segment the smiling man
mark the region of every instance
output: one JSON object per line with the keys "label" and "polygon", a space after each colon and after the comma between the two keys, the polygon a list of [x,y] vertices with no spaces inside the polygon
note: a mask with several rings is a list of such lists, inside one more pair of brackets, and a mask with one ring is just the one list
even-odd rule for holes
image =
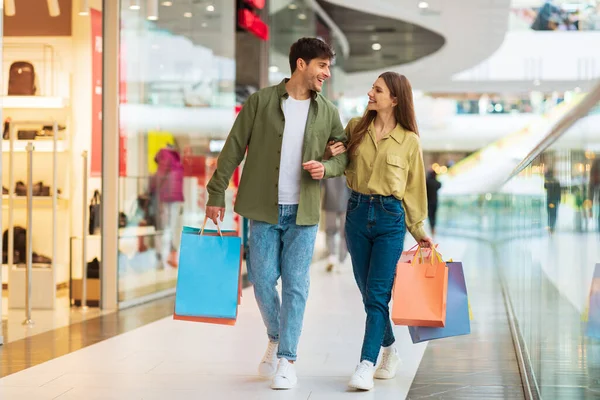
{"label": "smiling man", "polygon": [[[225,211],[225,193],[233,172],[247,154],[234,210],[250,220],[248,273],[267,332],[269,342],[264,356],[259,365],[259,375],[273,378],[271,388],[276,389],[291,389],[298,383],[294,366],[309,288],[309,272],[320,214],[320,179],[343,175],[347,162],[346,153],[321,162],[329,140],[345,142],[346,138],[337,109],[320,94],[323,82],[330,77],[330,66],[335,54],[328,44],[317,38],[302,38],[291,46],[289,58],[292,76],[277,85],[260,90],[249,97],[237,118],[218,160],[217,168],[207,187],[209,195],[206,215],[216,223],[223,218]],[[282,281],[282,299],[280,300],[276,287],[280,276]]]}

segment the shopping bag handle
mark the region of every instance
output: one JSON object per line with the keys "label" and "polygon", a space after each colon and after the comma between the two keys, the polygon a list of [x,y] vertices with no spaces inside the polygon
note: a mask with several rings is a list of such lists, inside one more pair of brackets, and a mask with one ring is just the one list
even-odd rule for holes
{"label": "shopping bag handle", "polygon": [[[203,235],[206,225],[209,219],[206,215],[204,221],[201,231],[200,230],[199,235]],[[218,219],[216,224],[218,233],[221,238],[223,237],[220,227]]]}
{"label": "shopping bag handle", "polygon": [[[432,265],[436,265],[432,262],[435,256],[441,263],[443,261],[442,258],[441,254],[437,251],[437,245],[435,246],[430,247],[431,251],[430,264]],[[421,264],[425,263],[424,262],[422,251],[423,247],[417,244],[418,248],[415,254],[411,263],[412,264],[414,264],[417,257],[418,255],[420,258]]]}

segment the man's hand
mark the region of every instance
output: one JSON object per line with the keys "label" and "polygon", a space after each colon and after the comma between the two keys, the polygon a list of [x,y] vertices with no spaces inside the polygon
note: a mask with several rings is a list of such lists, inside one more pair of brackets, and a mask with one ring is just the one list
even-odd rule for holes
{"label": "man's hand", "polygon": [[212,220],[215,225],[218,225],[218,220],[223,221],[225,212],[225,208],[218,207],[214,206],[207,206],[206,209],[206,217]]}
{"label": "man's hand", "polygon": [[322,180],[325,174],[325,166],[321,163],[317,161],[312,160],[302,164],[303,168],[310,173],[312,178],[315,180]]}
{"label": "man's hand", "polygon": [[346,148],[343,142],[336,142],[332,140],[328,142],[325,153],[323,157],[323,160],[328,160],[331,158],[346,152]]}

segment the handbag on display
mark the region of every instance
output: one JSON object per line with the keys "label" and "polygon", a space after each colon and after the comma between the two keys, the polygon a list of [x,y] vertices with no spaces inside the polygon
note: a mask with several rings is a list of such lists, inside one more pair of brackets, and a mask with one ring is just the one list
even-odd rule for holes
{"label": "handbag on display", "polygon": [[99,191],[95,190],[89,205],[89,222],[88,233],[91,235],[98,233],[100,229],[101,217],[101,196]]}
{"label": "handbag on display", "polygon": [[36,78],[34,66],[30,62],[24,61],[18,61],[11,64],[9,72],[8,95],[23,96],[32,96],[36,94],[37,89],[35,83]]}

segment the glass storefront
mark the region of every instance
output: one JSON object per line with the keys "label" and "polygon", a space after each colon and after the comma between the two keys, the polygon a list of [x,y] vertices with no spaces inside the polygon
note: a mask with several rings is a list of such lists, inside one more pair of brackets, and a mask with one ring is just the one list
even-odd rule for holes
{"label": "glass storefront", "polygon": [[[3,292],[2,313],[9,320],[8,340],[69,324],[72,317],[69,313],[70,306],[81,304],[85,291],[88,306],[98,306],[100,299],[101,222],[100,214],[102,174],[102,1],[53,3],[49,9],[45,4],[33,13],[20,2],[7,2],[3,12],[1,41],[2,71],[2,113],[3,121],[2,150],[2,278]],[[23,328],[21,324],[26,315],[27,297],[32,311],[31,320],[39,322],[49,312],[57,312],[52,325],[40,323]],[[31,290],[27,290],[27,264],[31,262]],[[97,310],[90,310],[83,318],[97,315]],[[83,269],[88,271],[88,278],[84,286]]]}
{"label": "glass storefront", "polygon": [[[121,23],[120,45],[121,58],[120,119],[122,164],[119,181],[119,211],[118,298],[122,304],[174,289],[176,285],[179,237],[183,225],[201,226],[204,220],[204,208],[207,198],[205,186],[215,167],[216,159],[235,117],[235,1],[223,2],[161,2],[157,11],[146,8],[146,1],[133,8],[128,2],[122,2],[120,13]],[[223,227],[236,228],[239,222],[229,212]],[[235,188],[228,190],[228,209],[232,209]]]}

